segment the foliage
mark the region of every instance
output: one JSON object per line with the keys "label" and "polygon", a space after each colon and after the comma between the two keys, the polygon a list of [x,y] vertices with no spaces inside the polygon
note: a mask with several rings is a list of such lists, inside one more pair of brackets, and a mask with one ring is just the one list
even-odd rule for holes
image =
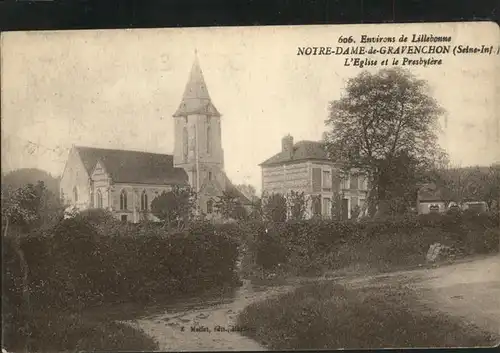
{"label": "foliage", "polygon": [[277,193],[273,193],[269,195],[263,195],[263,200],[262,211],[264,219],[268,221],[277,222],[285,222],[287,218],[287,205],[286,198],[281,194]]}
{"label": "foliage", "polygon": [[[32,344],[31,351],[36,352],[102,351],[109,352],[138,351],[154,351],[158,349],[157,343],[143,332],[122,323],[118,323],[111,320],[95,320],[86,315],[55,312],[48,310],[39,310],[31,318],[33,330],[31,337]],[[10,352],[20,352],[26,350],[24,332],[16,330],[16,322],[8,321],[3,330],[3,346]]]}
{"label": "foliage", "polygon": [[151,210],[154,216],[162,220],[169,229],[174,225],[177,229],[181,229],[189,223],[194,217],[196,205],[196,193],[191,188],[187,187],[174,186],[172,191],[164,192],[151,201]]}
{"label": "foliage", "polygon": [[288,208],[291,220],[303,220],[306,215],[307,199],[304,192],[292,191],[286,195],[287,208]]}
{"label": "foliage", "polygon": [[261,198],[255,197],[252,201],[251,210],[249,215],[249,219],[252,220],[261,220],[263,219],[262,200]]}
{"label": "foliage", "polygon": [[500,165],[496,164],[489,167],[487,173],[483,174],[480,178],[479,187],[480,196],[481,200],[485,201],[490,209],[492,208],[495,203],[498,211],[500,199]]}
{"label": "foliage", "polygon": [[[87,305],[118,300],[141,300],[160,295],[178,295],[189,292],[194,292],[233,281],[234,277],[234,268],[237,255],[237,243],[223,230],[218,230],[209,223],[193,224],[184,232],[170,233],[159,227],[119,224],[115,227],[124,227],[120,236],[111,234],[103,235],[86,218],[77,218],[63,220],[47,233],[35,233],[23,239],[21,245],[31,270],[29,279],[32,296],[37,299],[31,302],[33,307],[48,305],[62,308],[74,305]],[[12,237],[3,237],[7,249],[14,249],[8,245],[13,241]],[[4,255],[8,259],[15,255],[11,250]],[[12,263],[17,263],[13,257]]]}
{"label": "foliage", "polygon": [[330,104],[329,119],[325,122],[331,129],[325,136],[326,147],[331,158],[342,162],[346,171],[355,168],[364,174],[369,176],[370,184],[374,186],[379,206],[379,214],[385,213],[388,205],[386,201],[390,198],[391,187],[400,184],[398,179],[402,178],[411,186],[416,175],[394,175],[394,171],[402,171],[401,164],[412,166],[410,170],[428,170],[442,154],[437,144],[438,118],[442,112],[436,101],[428,94],[426,82],[416,78],[407,71],[397,68],[381,69],[376,75],[365,71],[348,81],[345,94],[339,99]]}
{"label": "foliage", "polygon": [[487,346],[495,344],[495,337],[454,320],[440,312],[422,313],[421,306],[416,295],[406,286],[387,286],[371,284],[365,288],[338,285],[334,280],[305,285],[278,297],[254,303],[246,307],[237,319],[238,326],[247,328],[243,333],[265,346],[268,350],[289,351],[363,349],[434,347],[448,347],[451,341],[454,346]]}
{"label": "foliage", "polygon": [[361,212],[361,207],[360,209],[359,205],[356,205],[351,211],[351,219],[356,220],[357,220]]}
{"label": "foliage", "polygon": [[1,181],[2,187],[6,187],[14,190],[25,186],[30,184],[35,185],[40,182],[43,182],[47,190],[55,196],[55,197],[60,198],[59,183],[60,179],[53,176],[46,171],[34,168],[24,168],[11,171],[2,176],[2,180]]}
{"label": "foliage", "polygon": [[446,215],[435,214],[418,216],[392,217],[381,219],[362,219],[358,221],[318,220],[294,221],[275,223],[263,223],[260,227],[255,224],[241,226],[239,232],[253,254],[255,263],[258,268],[268,271],[275,271],[278,265],[289,274],[298,275],[317,274],[326,270],[341,269],[357,264],[365,265],[376,270],[383,270],[400,266],[410,266],[424,263],[426,253],[430,245],[437,242],[457,248],[465,255],[475,253],[492,253],[498,251],[500,228],[498,214],[482,214],[462,213]]}
{"label": "foliage", "polygon": [[48,190],[43,182],[39,181],[36,185],[28,184],[23,187],[15,189],[3,185],[1,190],[2,214],[4,231],[8,231],[8,225],[15,225],[21,227],[26,230],[32,229],[43,224],[48,225],[58,221],[63,216],[63,208],[58,197]]}
{"label": "foliage", "polygon": [[434,172],[434,181],[437,188],[441,191],[440,195],[447,205],[452,201],[461,206],[465,201],[473,200],[478,201],[485,201],[489,209],[500,197],[500,167],[493,165],[489,167],[463,167],[448,165]]}
{"label": "foliage", "polygon": [[230,220],[230,219],[237,220],[246,220],[248,217],[247,213],[238,196],[234,192],[228,191],[223,191],[222,196],[218,196],[214,206],[217,213],[221,215],[223,219]]}
{"label": "foliage", "polygon": [[331,211],[332,219],[338,221],[343,219],[342,202],[343,197],[344,199],[344,194],[341,192],[336,192],[333,194],[332,201],[332,209]]}

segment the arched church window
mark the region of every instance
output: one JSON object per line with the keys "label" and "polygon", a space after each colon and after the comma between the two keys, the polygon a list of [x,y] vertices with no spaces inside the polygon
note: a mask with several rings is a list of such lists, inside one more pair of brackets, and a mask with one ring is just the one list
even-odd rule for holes
{"label": "arched church window", "polygon": [[183,146],[183,152],[184,162],[186,162],[188,158],[188,131],[186,125],[183,129],[183,136],[182,140]]}
{"label": "arched church window", "polygon": [[122,190],[120,194],[120,209],[122,210],[126,210],[127,208],[127,194],[125,190]]}
{"label": "arched church window", "polygon": [[76,185],[73,189],[73,198],[74,202],[78,202],[78,191]]}
{"label": "arched church window", "polygon": [[208,124],[206,134],[207,134],[206,139],[206,147],[207,153],[210,153],[211,149],[211,127],[209,123]]}
{"label": "arched church window", "polygon": [[146,190],[144,190],[141,195],[141,210],[144,211],[148,209],[148,196],[146,192]]}
{"label": "arched church window", "polygon": [[98,189],[96,193],[96,207],[98,208],[102,208],[103,206],[103,201],[102,194],[100,189]]}

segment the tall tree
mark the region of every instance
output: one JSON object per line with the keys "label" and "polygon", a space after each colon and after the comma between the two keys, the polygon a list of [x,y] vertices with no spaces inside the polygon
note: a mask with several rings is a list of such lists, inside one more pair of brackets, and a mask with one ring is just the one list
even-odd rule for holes
{"label": "tall tree", "polygon": [[236,193],[229,191],[224,191],[222,195],[218,197],[215,203],[215,209],[224,219],[229,220],[246,220],[248,216],[246,211],[244,207],[241,203]]}
{"label": "tall tree", "polygon": [[178,229],[183,228],[194,216],[196,205],[196,194],[190,187],[184,187],[174,186],[172,190],[167,192],[164,192],[151,201],[151,210],[154,215],[161,220],[164,221],[164,225],[168,228],[174,226]]}
{"label": "tall tree", "polygon": [[41,226],[47,226],[63,217],[63,207],[58,203],[59,198],[49,191],[48,191],[43,182],[39,181],[36,185],[32,184],[25,185],[17,188],[12,188],[7,185],[2,185],[1,192],[2,233],[4,237],[12,234],[11,229],[17,230],[14,235],[12,244],[18,257],[22,275],[23,311],[26,316],[25,325],[25,329],[28,339],[26,343],[29,352],[30,346],[30,340],[31,328],[29,323],[31,313],[29,279],[29,267],[21,243],[21,236],[25,236],[31,231]]}
{"label": "tall tree", "polygon": [[484,200],[487,204],[489,209],[493,209],[494,204],[498,212],[500,205],[500,165],[496,164],[489,167],[487,172],[481,177],[480,190],[481,200]]}
{"label": "tall tree", "polygon": [[432,164],[442,152],[437,143],[438,120],[443,111],[434,98],[430,96],[426,82],[415,77],[407,71],[397,68],[383,69],[376,73],[363,72],[348,81],[344,95],[339,99],[330,103],[329,110],[329,118],[325,121],[329,129],[325,135],[325,142],[330,158],[344,163],[344,169],[355,168],[368,176],[375,193],[378,210],[377,214],[381,215],[388,212],[391,187],[394,182],[393,172],[402,159],[406,158],[417,164],[412,167],[419,169],[425,168]]}
{"label": "tall tree", "polygon": [[273,193],[269,195],[263,195],[262,207],[262,211],[264,219],[268,221],[277,222],[285,222],[287,218],[287,205],[286,198],[281,194],[277,193]]}

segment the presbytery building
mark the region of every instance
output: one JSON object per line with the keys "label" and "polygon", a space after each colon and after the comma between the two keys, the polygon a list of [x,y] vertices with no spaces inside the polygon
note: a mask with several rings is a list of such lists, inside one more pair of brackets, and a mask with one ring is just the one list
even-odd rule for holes
{"label": "presbytery building", "polygon": [[214,200],[225,191],[234,194],[244,206],[248,206],[250,202],[244,195],[235,188],[224,172],[224,154],[222,143],[221,115],[212,102],[197,58],[196,57],[178,110],[173,114],[174,124],[174,148],[173,155],[134,151],[75,146],[70,151],[60,183],[60,192],[65,203],[80,210],[92,208],[100,208],[109,210],[120,220],[137,222],[143,217],[155,219],[151,212],[151,201],[163,192],[171,190],[175,186],[190,186],[197,194],[198,209],[210,218],[217,218],[214,208]]}
{"label": "presbytery building", "polygon": [[295,144],[291,135],[283,137],[281,151],[260,164],[262,172],[262,188],[263,194],[278,194],[287,195],[290,191],[303,192],[309,200],[306,211],[307,217],[318,216],[329,218],[332,214],[332,203],[335,197],[340,197],[342,215],[344,219],[351,218],[352,211],[358,206],[360,210],[364,210],[368,192],[368,184],[366,178],[353,171],[350,175],[344,176],[341,172],[341,165],[329,159],[322,143],[314,141],[300,141]]}

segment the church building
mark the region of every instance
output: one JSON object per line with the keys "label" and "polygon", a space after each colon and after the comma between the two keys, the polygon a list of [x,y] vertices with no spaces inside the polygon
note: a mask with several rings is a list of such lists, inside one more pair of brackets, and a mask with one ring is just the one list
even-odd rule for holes
{"label": "church building", "polygon": [[175,186],[190,186],[197,194],[198,209],[210,218],[217,218],[214,207],[215,199],[225,191],[234,194],[244,206],[250,206],[250,201],[236,189],[224,172],[224,155],[222,143],[221,115],[212,102],[197,58],[196,57],[179,107],[173,115],[174,123],[174,148],[173,155],[124,150],[106,149],[90,147],[74,146],[70,151],[60,183],[60,192],[65,203],[80,210],[92,208],[101,208],[109,210],[120,220],[137,222],[143,217],[154,219],[151,213],[151,201],[163,192],[171,190]]}

